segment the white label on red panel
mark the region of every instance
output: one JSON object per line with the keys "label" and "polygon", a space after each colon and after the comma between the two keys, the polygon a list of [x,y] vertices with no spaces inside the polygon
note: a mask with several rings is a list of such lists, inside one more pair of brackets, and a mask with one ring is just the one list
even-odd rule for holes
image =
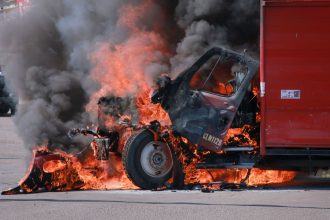
{"label": "white label on red panel", "polygon": [[260,82],[260,96],[263,97],[265,96],[265,82]]}
{"label": "white label on red panel", "polygon": [[295,99],[293,100],[301,99],[301,90],[281,90],[281,99]]}

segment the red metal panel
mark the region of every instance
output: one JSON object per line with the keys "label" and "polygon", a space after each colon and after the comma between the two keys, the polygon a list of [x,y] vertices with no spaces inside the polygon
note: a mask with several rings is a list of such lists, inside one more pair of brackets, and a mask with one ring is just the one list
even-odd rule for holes
{"label": "red metal panel", "polygon": [[[288,0],[276,1],[264,1],[263,8],[263,30],[261,50],[262,61],[261,65],[262,73],[266,86],[263,117],[264,134],[262,134],[263,142],[265,147],[330,147],[330,0],[308,1]],[[291,99],[285,99],[286,93],[281,99],[281,90],[296,90],[300,91],[300,97],[298,100],[299,92],[288,97]]]}

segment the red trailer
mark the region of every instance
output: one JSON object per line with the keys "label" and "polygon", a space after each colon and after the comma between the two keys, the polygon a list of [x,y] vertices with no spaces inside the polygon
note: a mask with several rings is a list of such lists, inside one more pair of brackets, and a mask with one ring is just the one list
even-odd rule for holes
{"label": "red trailer", "polygon": [[[261,122],[260,155],[264,157],[270,167],[280,164],[284,167],[288,165],[298,168],[307,167],[329,167],[328,161],[330,154],[330,97],[328,93],[330,86],[329,72],[330,66],[330,42],[330,0],[264,0],[261,5],[261,29],[260,71],[261,85],[261,112],[262,118]],[[269,159],[274,161],[280,159],[276,164],[269,163]]]}
{"label": "red trailer", "polygon": [[330,97],[328,93],[330,86],[329,72],[330,68],[330,1],[326,0],[264,0],[262,4],[261,41],[261,77],[262,99],[261,148],[261,155],[268,155],[283,149],[330,149]]}

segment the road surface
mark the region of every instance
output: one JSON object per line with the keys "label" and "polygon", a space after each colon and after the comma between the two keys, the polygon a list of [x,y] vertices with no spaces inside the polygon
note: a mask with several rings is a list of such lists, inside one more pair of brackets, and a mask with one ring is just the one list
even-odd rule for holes
{"label": "road surface", "polygon": [[[287,190],[224,191],[212,193],[203,193],[199,191],[164,191],[160,192],[144,191],[85,191],[46,193],[8,196],[0,196],[0,220],[15,219],[40,219],[44,220],[59,219],[135,219],[192,219],[308,219],[330,219],[330,190],[317,190],[311,189],[297,190],[293,189]],[[23,143],[18,136],[11,118],[0,118],[0,191],[17,186],[17,181],[24,175],[31,156],[30,152],[23,147]]]}

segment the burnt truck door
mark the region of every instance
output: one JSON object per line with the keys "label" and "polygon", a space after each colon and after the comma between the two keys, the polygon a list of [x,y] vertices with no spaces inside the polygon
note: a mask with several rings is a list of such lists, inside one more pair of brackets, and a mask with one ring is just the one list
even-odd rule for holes
{"label": "burnt truck door", "polygon": [[259,67],[259,63],[252,59],[244,55],[220,48],[213,48],[207,52],[191,67],[179,75],[176,79],[172,81],[169,91],[176,91],[167,95],[167,103],[162,105],[169,114],[172,122],[173,130],[177,132],[182,136],[187,138],[193,143],[215,152],[221,151],[224,137],[227,133],[236,114],[238,108],[251,84],[250,83]]}

